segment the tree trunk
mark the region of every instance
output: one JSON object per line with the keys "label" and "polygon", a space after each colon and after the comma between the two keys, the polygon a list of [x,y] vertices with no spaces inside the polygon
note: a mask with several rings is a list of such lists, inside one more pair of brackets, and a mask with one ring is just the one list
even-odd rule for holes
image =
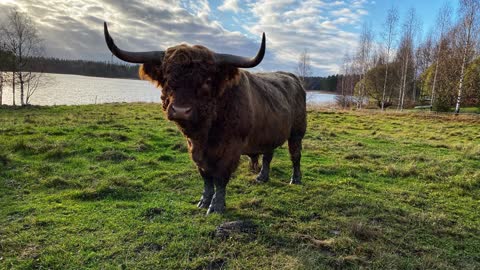
{"label": "tree trunk", "polygon": [[12,90],[13,98],[12,103],[14,107],[16,105],[15,100],[15,72],[12,72]]}
{"label": "tree trunk", "polygon": [[462,95],[463,86],[464,74],[465,67],[467,54],[468,48],[468,46],[465,46],[465,48],[462,63],[460,76],[458,92],[455,110],[455,112],[457,115],[460,111],[460,106]]}
{"label": "tree trunk", "polygon": [[3,87],[4,81],[3,72],[0,71],[0,106],[3,105]]}
{"label": "tree trunk", "polygon": [[[388,74],[388,58],[386,64],[385,77],[383,91],[381,106],[381,110],[384,111],[385,100],[386,90]],[[389,53],[386,54],[389,55]]]}
{"label": "tree trunk", "polygon": [[25,84],[23,77],[23,73],[21,72],[19,72],[20,91],[20,100],[21,106],[24,106],[25,105],[24,100],[24,82]]}
{"label": "tree trunk", "polygon": [[[357,104],[357,109],[361,109],[362,107],[363,98],[362,97],[362,90],[363,86],[362,85],[364,84],[360,85],[359,90]],[[362,82],[362,74],[360,74],[360,81],[358,82]],[[365,79],[365,76],[364,77]]]}
{"label": "tree trunk", "polygon": [[455,114],[458,114],[460,111],[460,106],[462,95],[463,89],[463,85],[465,68],[467,60],[468,48],[470,46],[471,32],[472,26],[470,23],[467,33],[467,39],[465,43],[465,49],[464,47],[463,57],[460,76],[458,92],[455,110]]}
{"label": "tree trunk", "polygon": [[432,108],[433,108],[435,97],[435,92],[437,77],[439,64],[440,62],[440,56],[441,52],[443,35],[441,35],[440,40],[439,48],[437,53],[437,57],[435,67],[434,77],[432,85],[431,100],[431,104]]}
{"label": "tree trunk", "polygon": [[345,88],[345,76],[346,75],[342,76],[341,86],[342,90],[341,91],[341,95],[343,100],[342,100],[343,102],[342,107],[344,110],[346,106],[345,93],[344,86]]}
{"label": "tree trunk", "polygon": [[[412,95],[414,106],[416,102],[417,93],[416,92],[416,81],[417,67],[416,63],[415,63],[413,82],[413,83]],[[417,62],[418,64],[418,61]]]}
{"label": "tree trunk", "polygon": [[408,67],[409,59],[407,56],[406,60],[405,69],[404,77],[403,88],[401,102],[400,110],[403,111],[404,106],[404,102],[406,90],[406,84],[408,72]]}
{"label": "tree trunk", "polygon": [[404,72],[405,68],[404,67],[404,63],[402,63],[401,70],[402,73],[401,78],[398,98],[397,110],[400,110],[401,102],[401,100],[403,88],[404,74],[405,76]]}

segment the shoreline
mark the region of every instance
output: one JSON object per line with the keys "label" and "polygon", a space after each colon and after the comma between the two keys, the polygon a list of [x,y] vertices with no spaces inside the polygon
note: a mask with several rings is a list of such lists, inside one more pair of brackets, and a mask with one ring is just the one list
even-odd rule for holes
{"label": "shoreline", "polygon": [[306,92],[313,93],[322,94],[337,95],[337,93],[332,91],[320,90],[306,90]]}

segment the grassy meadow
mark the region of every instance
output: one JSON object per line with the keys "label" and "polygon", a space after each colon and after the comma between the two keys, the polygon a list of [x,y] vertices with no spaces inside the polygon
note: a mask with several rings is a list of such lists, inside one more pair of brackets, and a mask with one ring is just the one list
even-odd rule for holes
{"label": "grassy meadow", "polygon": [[[227,213],[205,216],[205,209],[195,208],[204,186],[187,151],[185,141],[173,123],[165,121],[160,104],[110,104],[104,105],[9,108],[0,108],[0,269],[323,269],[327,268],[416,269],[480,269],[480,116],[446,116],[424,113],[387,114],[362,112],[336,112],[311,109],[308,113],[309,126],[303,145],[303,186],[289,186],[291,166],[286,145],[276,150],[272,164],[271,181],[265,184],[254,184],[255,175],[248,170],[248,160],[244,157],[227,190]],[[216,234],[216,228],[225,221],[248,220],[253,224],[250,230],[231,233],[223,238]]]}

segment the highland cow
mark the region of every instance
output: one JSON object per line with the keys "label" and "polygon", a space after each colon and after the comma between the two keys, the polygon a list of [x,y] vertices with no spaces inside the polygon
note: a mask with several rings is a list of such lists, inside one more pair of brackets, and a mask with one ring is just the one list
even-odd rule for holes
{"label": "highland cow", "polygon": [[119,49],[110,36],[105,22],[104,32],[107,45],[111,52],[120,59],[129,62],[142,64],[139,71],[140,77],[153,83],[161,89],[161,97],[163,108],[167,118],[175,123],[186,138],[189,151],[204,181],[204,189],[198,207],[208,209],[207,214],[224,212],[226,188],[232,174],[238,166],[241,155],[249,155],[252,159],[252,165],[255,165],[259,155],[263,155],[262,166],[256,182],[265,182],[269,180],[270,163],[275,149],[283,144],[287,140],[293,168],[290,184],[299,184],[301,180],[300,165],[302,142],[306,129],[306,94],[299,79],[293,74],[284,72],[262,73],[251,73],[240,68],[252,68],[261,63],[265,53],[265,34],[263,34],[261,46],[256,56],[252,58],[216,53],[203,46],[180,45],[169,48],[165,51],[137,52],[130,52]]}

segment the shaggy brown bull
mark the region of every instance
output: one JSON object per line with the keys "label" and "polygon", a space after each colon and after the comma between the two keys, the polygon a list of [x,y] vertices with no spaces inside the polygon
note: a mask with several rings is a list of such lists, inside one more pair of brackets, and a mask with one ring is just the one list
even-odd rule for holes
{"label": "shaggy brown bull", "polygon": [[241,155],[249,155],[254,163],[259,154],[263,154],[262,168],[255,181],[266,182],[269,178],[270,164],[274,150],[287,140],[293,166],[292,184],[299,184],[301,180],[300,162],[301,156],[301,143],[306,130],[306,94],[298,78],[293,74],[282,72],[253,74],[238,68],[251,68],[256,66],[262,61],[265,51],[265,35],[263,35],[261,47],[256,57],[250,59],[233,55],[215,53],[202,46],[177,45],[164,51],[142,52],[126,52],[117,47],[110,36],[105,22],[104,28],[106,43],[113,54],[124,61],[143,64],[140,68],[140,77],[152,82],[162,89],[161,100],[168,119],[175,122],[187,139],[189,151],[204,181],[204,192],[197,207],[208,208],[207,214],[214,212],[222,213],[225,209],[226,185],[238,165]]}

